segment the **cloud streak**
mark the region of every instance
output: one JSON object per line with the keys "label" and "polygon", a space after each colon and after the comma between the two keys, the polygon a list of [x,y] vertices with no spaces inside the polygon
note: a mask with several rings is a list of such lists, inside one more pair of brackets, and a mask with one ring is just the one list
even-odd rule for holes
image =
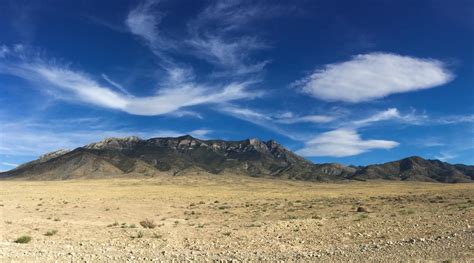
{"label": "cloud streak", "polygon": [[175,137],[189,134],[196,137],[205,139],[215,131],[208,129],[182,130],[184,131],[162,129],[146,131],[120,128],[112,126],[102,126],[92,129],[89,127],[95,122],[104,122],[100,120],[90,122],[87,120],[88,125],[83,125],[88,129],[78,129],[77,123],[83,121],[80,119],[70,119],[68,120],[55,120],[50,123],[36,120],[30,120],[26,123],[13,122],[2,120],[2,140],[0,140],[0,156],[4,155],[13,156],[26,156],[37,157],[48,152],[54,151],[65,148],[72,149],[94,142],[102,140],[108,137],[118,137],[137,136],[142,138],[167,137]]}
{"label": "cloud streak", "polygon": [[138,97],[119,93],[107,87],[101,85],[92,78],[86,74],[39,60],[32,62],[19,60],[15,62],[7,61],[0,61],[0,73],[12,75],[25,79],[39,86],[61,92],[60,97],[65,97],[72,100],[83,102],[97,106],[125,112],[132,114],[150,116],[167,114],[175,112],[187,107],[206,104],[216,104],[245,99],[251,99],[260,96],[262,93],[255,91],[250,91],[246,88],[253,83],[249,81],[245,82],[232,82],[221,87],[201,85],[193,83],[177,83],[177,86],[171,86],[160,89],[155,95],[143,97]]}
{"label": "cloud streak", "polygon": [[382,98],[392,94],[427,89],[442,85],[452,80],[454,77],[441,61],[432,59],[424,59],[388,53],[371,53],[367,54],[354,56],[352,60],[344,62],[327,65],[321,69],[317,70],[307,77],[294,83],[293,86],[299,88],[302,92],[319,99],[330,101],[342,101],[356,103]]}

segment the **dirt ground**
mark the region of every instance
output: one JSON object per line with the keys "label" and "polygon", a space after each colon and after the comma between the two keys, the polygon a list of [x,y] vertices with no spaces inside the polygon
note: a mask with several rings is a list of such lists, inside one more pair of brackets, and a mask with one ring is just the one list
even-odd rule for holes
{"label": "dirt ground", "polygon": [[[118,179],[51,181],[0,181],[0,262],[102,262],[171,261],[210,261],[214,260],[253,261],[408,262],[474,262],[474,184],[450,184],[407,182],[386,182],[316,183],[253,178],[237,176],[166,176],[149,179]],[[26,235],[32,238],[28,243],[14,243],[18,238]],[[144,228],[139,222],[149,219],[151,228]]]}

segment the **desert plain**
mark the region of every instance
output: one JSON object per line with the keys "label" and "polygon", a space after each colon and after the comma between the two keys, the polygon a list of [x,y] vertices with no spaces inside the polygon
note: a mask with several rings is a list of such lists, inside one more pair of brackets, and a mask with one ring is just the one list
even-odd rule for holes
{"label": "desert plain", "polygon": [[[474,262],[474,184],[454,184],[383,181],[324,183],[245,177],[246,176],[194,174],[183,176],[159,176],[152,178],[122,178],[52,181],[0,180],[0,262],[127,262],[182,261],[285,261],[360,262]],[[32,238],[24,244],[17,240],[23,236]]]}

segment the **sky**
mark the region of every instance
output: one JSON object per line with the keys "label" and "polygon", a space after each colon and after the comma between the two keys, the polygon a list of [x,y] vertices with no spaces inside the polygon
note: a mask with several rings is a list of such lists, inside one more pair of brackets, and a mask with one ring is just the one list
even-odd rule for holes
{"label": "sky", "polygon": [[139,136],[144,139],[188,134],[201,139],[243,140],[247,138],[274,139],[289,149],[316,163],[334,162],[358,165],[387,162],[415,155],[455,163],[474,164],[474,0],[439,1],[410,0],[319,1],[256,1],[234,0],[212,1],[173,0],[113,1],[6,0],[0,2],[0,170],[8,170],[45,153],[61,149],[71,149],[109,137]]}

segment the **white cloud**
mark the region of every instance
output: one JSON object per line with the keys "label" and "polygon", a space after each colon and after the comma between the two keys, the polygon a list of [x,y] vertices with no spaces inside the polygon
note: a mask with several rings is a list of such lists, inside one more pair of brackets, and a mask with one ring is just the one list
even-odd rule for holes
{"label": "white cloud", "polygon": [[158,10],[159,1],[148,0],[138,5],[130,11],[125,21],[127,27],[131,33],[142,38],[154,54],[160,58],[160,66],[166,70],[170,68],[180,68],[174,59],[173,55],[189,55],[208,62],[223,72],[217,72],[212,75],[220,77],[224,72],[224,77],[257,73],[261,71],[269,61],[252,61],[249,57],[251,52],[267,48],[266,44],[260,39],[255,36],[249,35],[249,31],[242,30],[255,20],[270,16],[272,8],[267,8],[259,4],[251,3],[236,0],[228,1],[219,1],[208,6],[198,13],[195,18],[188,21],[183,35],[167,34],[166,27],[161,25],[165,20],[164,12]]}
{"label": "white cloud", "polygon": [[440,115],[442,116],[428,115],[427,113],[423,112],[420,113],[413,109],[410,112],[402,114],[397,108],[390,108],[386,110],[373,113],[372,115],[366,118],[352,121],[345,126],[358,127],[372,125],[373,123],[378,122],[392,120],[401,123],[412,125],[446,125],[468,123],[474,123],[474,115]]}
{"label": "white cloud", "polygon": [[444,162],[446,162],[457,157],[458,157],[458,155],[447,152],[441,152],[441,153],[433,158],[440,160]]}
{"label": "white cloud", "polygon": [[383,121],[388,120],[401,118],[400,112],[395,108],[389,108],[387,110],[375,113],[375,114],[367,118],[358,120],[352,122],[352,124],[357,125],[366,125],[375,122]]}
{"label": "white cloud", "polygon": [[368,54],[355,56],[352,60],[340,63],[330,64],[321,69],[314,72],[308,77],[294,83],[293,86],[299,87],[302,91],[314,97],[329,101],[343,101],[355,103],[381,98],[396,93],[400,93],[431,88],[444,84],[453,79],[453,75],[447,70],[441,61],[432,59],[423,59],[387,53],[372,53]]}
{"label": "white cloud", "polygon": [[433,122],[438,124],[445,125],[463,123],[474,123],[474,115],[470,114],[472,115],[459,115],[445,116],[437,118],[434,118]]}
{"label": "white cloud", "polygon": [[111,85],[115,87],[122,92],[127,95],[131,95],[130,94],[123,86],[112,80],[105,74],[101,74],[102,78],[106,81]]}
{"label": "white cloud", "polygon": [[199,119],[203,119],[203,117],[200,113],[192,111],[186,110],[179,110],[177,111],[172,112],[166,115],[170,116],[175,117],[181,118],[179,117],[191,117]]}
{"label": "white cloud", "polygon": [[1,162],[0,164],[5,166],[16,167],[18,166],[18,164],[6,162]]}
{"label": "white cloud", "polygon": [[[80,119],[69,119],[67,120],[54,120],[49,121],[30,120],[26,122],[11,122],[2,120],[2,130],[0,144],[0,156],[4,155],[13,156],[32,156],[36,157],[45,153],[61,149],[71,149],[102,140],[108,137],[120,137],[137,136],[144,139],[159,137],[176,137],[188,134],[201,138],[207,138],[205,137],[215,131],[207,129],[183,130],[185,131],[160,129],[148,131],[123,129],[112,126],[104,126],[97,129],[91,129],[89,125],[82,125],[87,128],[82,129],[78,128],[77,123],[83,121]],[[98,120],[96,122],[103,122]]]}
{"label": "white cloud", "polygon": [[152,1],[148,0],[138,6],[130,11],[127,18],[125,22],[127,26],[132,33],[141,37],[145,39],[150,44],[155,44],[158,40],[158,35],[157,28],[160,21],[160,18],[157,13],[152,13],[151,8],[159,1]]}
{"label": "white cloud", "polygon": [[6,56],[10,51],[10,50],[6,45],[2,45],[1,47],[0,45],[0,58],[2,58]]}
{"label": "white cloud", "polygon": [[247,86],[253,83],[249,81],[237,83],[238,82],[228,84],[221,87],[207,86],[190,83],[181,83],[177,86],[166,87],[159,90],[156,95],[145,97],[126,96],[106,87],[102,86],[85,74],[45,63],[4,63],[0,62],[0,73],[14,75],[28,80],[39,86],[55,89],[62,92],[61,96],[66,96],[70,99],[80,101],[102,107],[118,110],[137,115],[149,115],[147,116],[167,114],[178,111],[185,107],[206,104],[218,104],[237,100],[254,98],[262,94],[258,92],[247,91]]}
{"label": "white cloud", "polygon": [[254,36],[248,35],[249,31],[242,30],[257,20],[262,21],[263,18],[271,16],[273,8],[252,2],[248,3],[240,0],[229,0],[227,1],[219,1],[207,7],[198,14],[196,18],[188,22],[188,30],[191,37],[184,42],[188,44],[196,55],[213,64],[223,68],[229,70],[228,74],[242,75],[261,71],[268,62],[268,61],[253,62],[249,60],[250,53],[254,51],[267,48],[267,45],[260,39]]}
{"label": "white cloud", "polygon": [[190,135],[194,137],[196,137],[202,139],[207,139],[209,134],[213,133],[213,130],[205,129],[195,129],[197,130],[190,131],[189,134]]}
{"label": "white cloud", "polygon": [[275,120],[276,122],[285,124],[304,123],[327,123],[332,121],[336,118],[334,116],[322,115],[307,115],[305,116],[281,116]]}
{"label": "white cloud", "polygon": [[399,145],[399,143],[394,141],[380,140],[363,140],[357,132],[357,131],[350,129],[338,129],[330,131],[321,134],[306,142],[304,147],[295,152],[298,154],[309,157],[320,156],[343,157],[356,155],[375,149],[391,149]]}
{"label": "white cloud", "polygon": [[234,117],[254,124],[266,129],[294,140],[300,140],[303,136],[297,133],[287,131],[287,130],[283,129],[277,125],[271,115],[251,109],[247,108],[238,107],[234,105],[227,105],[219,107],[218,111],[220,112]]}

